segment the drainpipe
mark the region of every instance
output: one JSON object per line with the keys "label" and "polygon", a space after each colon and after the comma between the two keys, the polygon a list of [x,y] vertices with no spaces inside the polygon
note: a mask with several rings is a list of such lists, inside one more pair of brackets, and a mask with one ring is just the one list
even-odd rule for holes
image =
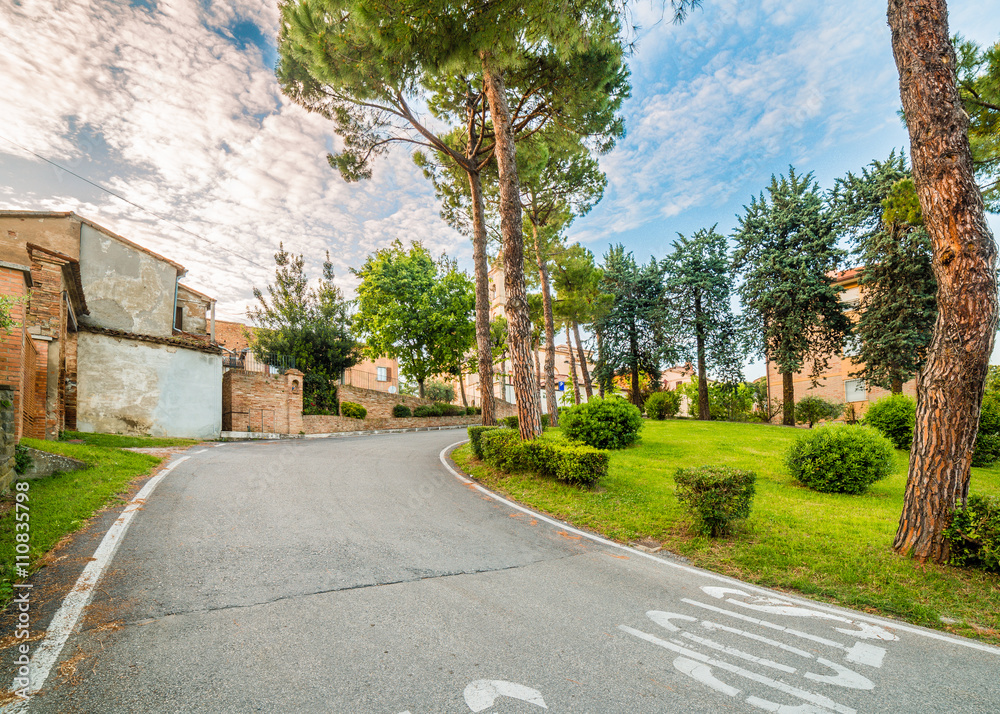
{"label": "drainpipe", "polygon": [[216,342],[216,302],[214,299],[211,303],[211,315],[210,334],[210,338],[212,342]]}
{"label": "drainpipe", "polygon": [[176,330],[179,329],[176,323],[177,308],[178,302],[178,288],[180,276],[178,275],[175,281],[175,290],[173,304],[173,309],[172,311],[173,315],[172,320],[172,330]]}

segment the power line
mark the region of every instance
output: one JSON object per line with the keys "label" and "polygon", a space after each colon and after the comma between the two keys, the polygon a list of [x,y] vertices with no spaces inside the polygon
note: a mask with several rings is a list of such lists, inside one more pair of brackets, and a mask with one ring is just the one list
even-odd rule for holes
{"label": "power line", "polygon": [[114,191],[83,176],[0,134],[0,138],[42,161],[47,163],[128,204],[210,245],[214,248],[228,253],[264,270],[270,269],[253,260],[215,243],[203,236],[190,230],[179,224],[131,200]]}

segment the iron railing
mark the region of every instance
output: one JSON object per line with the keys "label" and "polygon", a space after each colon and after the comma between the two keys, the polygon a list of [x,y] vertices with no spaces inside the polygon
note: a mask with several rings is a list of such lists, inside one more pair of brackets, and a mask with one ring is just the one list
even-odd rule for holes
{"label": "iron railing", "polygon": [[296,360],[294,356],[271,353],[265,354],[263,359],[258,359],[250,350],[244,350],[239,353],[224,356],[223,361],[224,368],[253,372],[258,372],[274,374],[280,374],[290,369],[296,368]]}

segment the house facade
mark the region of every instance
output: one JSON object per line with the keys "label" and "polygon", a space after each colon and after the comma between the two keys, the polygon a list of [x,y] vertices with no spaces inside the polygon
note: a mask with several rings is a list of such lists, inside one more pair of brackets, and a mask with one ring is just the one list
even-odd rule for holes
{"label": "house facade", "polygon": [[[796,402],[806,396],[817,396],[853,407],[854,414],[860,418],[871,403],[892,392],[873,385],[867,385],[860,379],[852,377],[851,373],[859,371],[863,363],[853,361],[849,355],[840,354],[831,356],[826,370],[820,375],[817,386],[813,386],[809,366],[794,375],[793,380]],[[863,288],[859,283],[860,268],[840,272],[834,275],[834,284],[844,288],[839,297],[849,311],[859,304]],[[783,377],[776,364],[767,360],[768,395],[771,400],[783,400]],[[916,397],[916,379],[911,379],[903,385],[903,394]]]}
{"label": "house facade", "polygon": [[18,434],[38,438],[56,438],[63,430],[208,438],[221,432],[221,396],[222,352],[211,339],[215,300],[178,282],[186,272],[185,267],[72,212],[0,211],[0,275],[5,293],[27,297],[19,307],[20,328],[4,338],[2,381],[16,386]]}

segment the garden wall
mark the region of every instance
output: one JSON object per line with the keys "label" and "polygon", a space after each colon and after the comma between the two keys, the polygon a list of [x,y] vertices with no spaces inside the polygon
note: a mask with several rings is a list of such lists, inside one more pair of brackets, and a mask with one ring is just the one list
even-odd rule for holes
{"label": "garden wall", "polygon": [[302,418],[305,434],[321,434],[360,431],[368,431],[424,427],[457,426],[473,425],[481,423],[481,416],[431,417],[421,418],[415,417],[403,418],[381,417],[361,419],[355,419],[346,417],[319,415],[304,415]]}
{"label": "garden wall", "polygon": [[225,372],[222,379],[222,431],[232,431],[297,434],[303,431],[302,394],[303,373],[293,369],[282,375],[271,375],[266,373],[232,369]]}
{"label": "garden wall", "polygon": [[15,393],[15,388],[5,385],[0,385],[0,493],[5,492],[15,477],[14,468],[15,462],[14,453],[17,440],[14,405],[13,401]]}

